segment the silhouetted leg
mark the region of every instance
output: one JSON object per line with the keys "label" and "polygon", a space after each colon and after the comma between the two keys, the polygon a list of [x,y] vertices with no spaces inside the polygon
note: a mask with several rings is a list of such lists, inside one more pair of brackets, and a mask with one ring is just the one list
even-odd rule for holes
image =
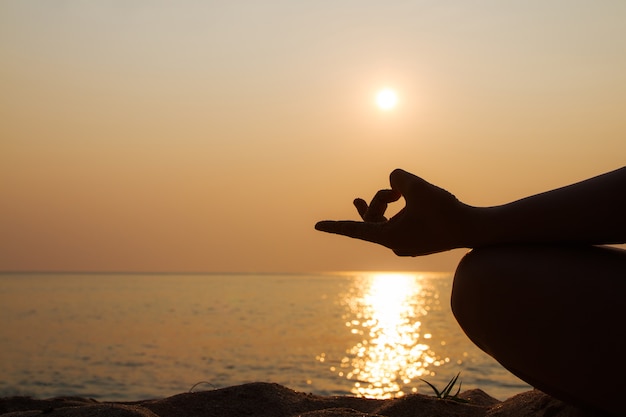
{"label": "silhouetted leg", "polygon": [[622,401],[626,385],[626,251],[607,247],[505,246],[473,250],[464,257],[456,271],[452,295],[452,309],[460,325],[473,342],[514,374],[538,389],[561,400],[622,415],[626,409]]}

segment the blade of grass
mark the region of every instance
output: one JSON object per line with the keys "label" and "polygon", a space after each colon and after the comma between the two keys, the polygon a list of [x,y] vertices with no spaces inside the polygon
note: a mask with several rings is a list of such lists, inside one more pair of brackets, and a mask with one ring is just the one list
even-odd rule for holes
{"label": "blade of grass", "polygon": [[437,398],[442,398],[441,395],[441,394],[435,386],[429,382],[423,379],[420,379],[424,382],[430,386],[431,388],[435,393]]}
{"label": "blade of grass", "polygon": [[451,395],[450,394],[450,393],[458,378],[460,374],[460,372],[452,379],[451,379],[443,390],[442,393],[442,398],[446,398]]}

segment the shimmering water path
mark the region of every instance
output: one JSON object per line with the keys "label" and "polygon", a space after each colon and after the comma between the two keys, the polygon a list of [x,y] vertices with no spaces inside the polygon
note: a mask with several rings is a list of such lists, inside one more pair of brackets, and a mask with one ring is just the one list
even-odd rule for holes
{"label": "shimmering water path", "polygon": [[347,394],[386,398],[414,392],[432,393],[421,377],[440,387],[460,371],[463,389],[477,387],[502,400],[530,388],[472,345],[455,322],[449,307],[451,274],[358,272],[325,274],[219,274],[197,275],[153,274],[0,274],[0,396],[29,395],[42,398],[60,395],[75,395],[115,401],[163,397],[187,391],[197,382],[208,381],[194,389],[229,386],[254,381],[276,382],[297,390],[322,394]]}

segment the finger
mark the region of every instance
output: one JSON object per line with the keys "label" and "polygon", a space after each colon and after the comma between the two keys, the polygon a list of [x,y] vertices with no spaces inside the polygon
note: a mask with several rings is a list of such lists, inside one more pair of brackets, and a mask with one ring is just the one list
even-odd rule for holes
{"label": "finger", "polygon": [[416,177],[412,174],[405,171],[401,169],[395,169],[390,175],[389,179],[392,189],[396,190],[404,195],[409,189],[409,185]]}
{"label": "finger", "polygon": [[383,203],[391,203],[396,201],[402,196],[398,191],[391,189],[384,189],[378,191],[372,200],[370,204],[370,209],[372,204],[380,202]]}
{"label": "finger", "polygon": [[352,221],[348,220],[342,221],[333,221],[328,220],[318,222],[315,226],[316,230],[342,235],[375,243],[382,244],[383,232],[382,225],[385,223],[373,223]]}
{"label": "finger", "polygon": [[387,208],[389,203],[396,201],[401,197],[400,193],[394,190],[390,190],[379,190],[374,197],[371,202],[366,212],[365,216],[362,216],[365,221],[370,222],[377,222],[386,221],[384,214]]}
{"label": "finger", "polygon": [[390,184],[392,189],[397,191],[405,196],[409,193],[411,189],[417,186],[421,189],[429,188],[434,186],[428,182],[420,177],[405,171],[401,169],[395,169],[390,175]]}
{"label": "finger", "polygon": [[353,203],[362,219],[366,220],[365,219],[366,214],[368,209],[368,205],[363,199],[359,198],[358,198],[353,201]]}
{"label": "finger", "polygon": [[445,191],[421,178],[405,171],[400,169],[395,169],[390,175],[390,183],[392,188],[402,194],[406,201],[407,206],[414,204],[423,198],[430,198],[433,194],[439,191]]}

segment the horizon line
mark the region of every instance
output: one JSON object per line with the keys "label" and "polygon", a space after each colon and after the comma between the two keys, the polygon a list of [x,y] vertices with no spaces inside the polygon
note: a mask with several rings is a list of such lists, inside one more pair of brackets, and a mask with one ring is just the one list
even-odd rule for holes
{"label": "horizon line", "polygon": [[413,270],[391,270],[387,269],[375,270],[364,270],[345,269],[347,270],[294,271],[147,271],[136,271],[114,270],[109,271],[95,270],[0,270],[0,275],[5,275],[14,274],[18,275],[41,274],[46,275],[59,274],[78,275],[82,274],[103,275],[114,275],[118,274],[135,275],[297,275],[318,274],[322,275],[327,274],[372,273],[450,273],[453,271],[435,271]]}

